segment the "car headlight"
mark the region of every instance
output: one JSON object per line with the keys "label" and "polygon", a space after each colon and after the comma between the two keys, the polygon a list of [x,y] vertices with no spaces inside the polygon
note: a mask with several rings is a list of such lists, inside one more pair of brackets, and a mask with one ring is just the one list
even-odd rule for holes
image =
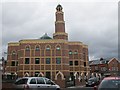
{"label": "car headlight", "polygon": [[95,82],[92,82],[93,85]]}

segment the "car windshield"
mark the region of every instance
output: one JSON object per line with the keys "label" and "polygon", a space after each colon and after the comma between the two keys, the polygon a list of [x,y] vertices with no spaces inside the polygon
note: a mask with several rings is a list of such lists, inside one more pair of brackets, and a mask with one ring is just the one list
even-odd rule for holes
{"label": "car windshield", "polygon": [[99,88],[120,88],[120,79],[115,79],[111,80],[103,80],[100,85]]}

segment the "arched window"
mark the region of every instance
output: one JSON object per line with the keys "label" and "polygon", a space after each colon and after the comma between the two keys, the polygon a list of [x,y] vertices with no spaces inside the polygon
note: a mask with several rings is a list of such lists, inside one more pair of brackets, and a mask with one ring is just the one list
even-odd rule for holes
{"label": "arched window", "polygon": [[28,51],[30,51],[30,46],[26,46],[25,50]]}
{"label": "arched window", "polygon": [[75,51],[74,54],[78,54],[78,51]]}
{"label": "arched window", "polygon": [[16,52],[14,51],[12,51],[12,55],[16,55]]}
{"label": "arched window", "polygon": [[49,51],[50,50],[50,46],[46,46],[46,51]]}
{"label": "arched window", "polygon": [[69,54],[70,55],[72,55],[72,51],[70,49]]}
{"label": "arched window", "polygon": [[56,50],[59,51],[60,51],[61,47],[60,46],[56,46]]}
{"label": "arched window", "polygon": [[40,49],[41,48],[37,45],[35,48],[36,51],[39,51]]}
{"label": "arched window", "polygon": [[61,56],[62,55],[61,46],[62,45],[58,44],[55,46],[55,55],[57,56]]}
{"label": "arched window", "polygon": [[12,60],[15,60],[16,58],[16,54],[17,56],[16,51],[12,51],[11,53],[12,55]]}

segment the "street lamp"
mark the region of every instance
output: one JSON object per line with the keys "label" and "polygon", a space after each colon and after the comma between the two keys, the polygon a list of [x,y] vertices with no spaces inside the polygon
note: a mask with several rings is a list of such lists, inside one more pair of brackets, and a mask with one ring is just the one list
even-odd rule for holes
{"label": "street lamp", "polygon": [[90,79],[91,77],[91,72],[92,74],[91,68],[90,66]]}

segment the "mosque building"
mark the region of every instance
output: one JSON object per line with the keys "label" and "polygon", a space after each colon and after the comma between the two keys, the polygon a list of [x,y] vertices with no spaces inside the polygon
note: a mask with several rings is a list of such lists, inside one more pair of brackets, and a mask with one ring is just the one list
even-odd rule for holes
{"label": "mosque building", "polygon": [[89,69],[88,46],[79,41],[69,41],[68,38],[68,33],[66,33],[65,28],[64,14],[62,6],[59,4],[56,8],[56,14],[55,12],[56,17],[55,26],[55,32],[53,33],[53,37],[48,36],[46,32],[42,37],[41,37],[37,39],[24,39],[17,42],[12,42],[8,43],[8,51],[7,60],[6,73],[19,75],[18,76],[18,77],[31,76],[44,76],[53,80],[57,80],[60,76],[62,81],[63,80],[67,77],[72,76],[84,76],[89,74],[90,73]]}

